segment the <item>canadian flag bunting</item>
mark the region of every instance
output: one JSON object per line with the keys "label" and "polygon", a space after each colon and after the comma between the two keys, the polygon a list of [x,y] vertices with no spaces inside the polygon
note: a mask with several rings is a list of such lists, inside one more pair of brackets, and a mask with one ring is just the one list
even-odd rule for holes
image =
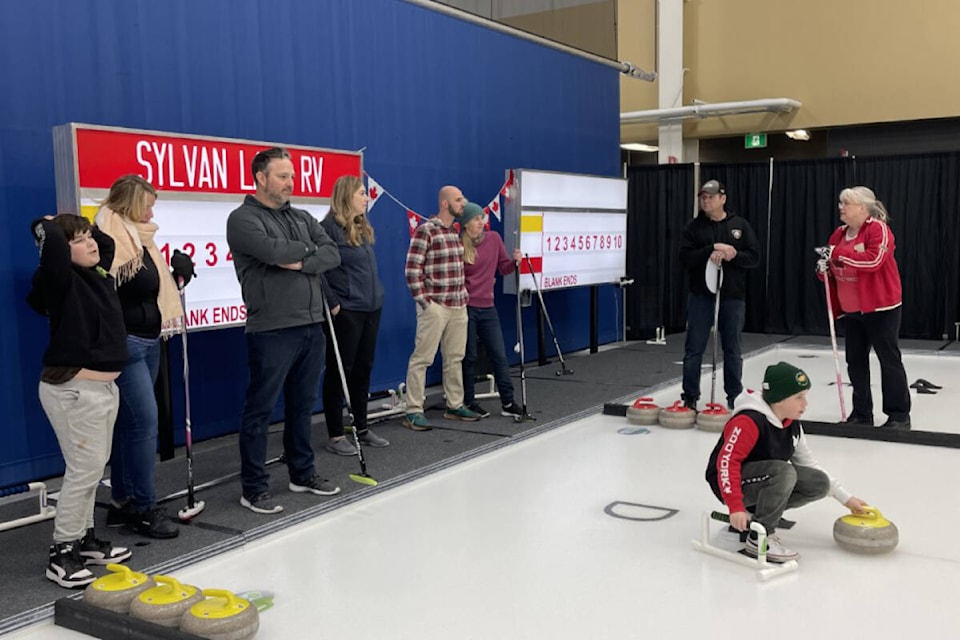
{"label": "canadian flag bunting", "polygon": [[408,209],[406,212],[408,220],[409,229],[411,239],[414,234],[416,229],[420,223],[421,217],[413,211]]}
{"label": "canadian flag bunting", "polygon": [[[498,221],[501,221],[501,210],[499,200],[499,193],[487,206],[485,210],[488,214],[492,213],[496,217]],[[489,229],[489,217],[486,222]]]}
{"label": "canadian flag bunting", "polygon": [[[378,200],[384,195],[405,209],[407,216],[410,236],[413,237],[415,230],[425,218],[407,207],[378,183],[372,176],[364,172],[367,178],[367,190],[368,198],[367,211],[369,212]],[[490,215],[496,216],[498,221],[502,221],[502,209],[499,197],[504,196],[508,201],[516,195],[516,189],[514,173],[511,169],[507,178],[495,196],[484,209],[484,222],[486,230],[490,230]]]}
{"label": "canadian flag bunting", "polygon": [[382,195],[383,191],[382,187],[377,183],[375,179],[368,175],[367,176],[368,182],[367,191],[368,199],[367,210],[368,214],[370,211]]}

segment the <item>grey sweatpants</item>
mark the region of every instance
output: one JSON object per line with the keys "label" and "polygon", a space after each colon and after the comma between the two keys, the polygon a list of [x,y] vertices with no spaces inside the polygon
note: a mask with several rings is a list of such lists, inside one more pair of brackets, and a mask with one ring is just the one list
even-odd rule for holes
{"label": "grey sweatpants", "polygon": [[80,540],[94,523],[93,515],[96,490],[110,456],[112,436],[119,405],[119,394],[116,383],[74,379],[57,386],[40,381],[38,390],[40,402],[55,432],[66,466],[54,523],[54,542],[60,543]]}
{"label": "grey sweatpants", "polygon": [[823,498],[828,494],[830,487],[829,477],[823,472],[817,469],[795,465],[778,459],[744,463],[741,472],[741,486],[745,504],[749,507],[753,505],[753,518],[766,528],[768,535],[773,534],[785,509],[796,508]]}

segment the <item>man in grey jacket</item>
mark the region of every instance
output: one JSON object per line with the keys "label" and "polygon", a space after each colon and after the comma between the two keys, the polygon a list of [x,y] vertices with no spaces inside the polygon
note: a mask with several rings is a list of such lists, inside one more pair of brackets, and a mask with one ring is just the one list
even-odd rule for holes
{"label": "man in grey jacket", "polygon": [[241,505],[255,512],[267,514],[283,511],[270,492],[266,467],[267,427],[281,389],[284,393],[284,450],[289,473],[289,491],[333,496],[341,489],[316,474],[311,439],[311,419],[324,366],[323,298],[322,274],[340,265],[340,251],[311,213],[290,206],[289,200],[293,190],[294,168],[287,150],[274,148],[257,153],[251,168],[256,187],[255,195],[247,195],[242,205],[231,213],[227,222],[227,238],[246,308],[246,336],[250,377],[239,435],[242,489]]}

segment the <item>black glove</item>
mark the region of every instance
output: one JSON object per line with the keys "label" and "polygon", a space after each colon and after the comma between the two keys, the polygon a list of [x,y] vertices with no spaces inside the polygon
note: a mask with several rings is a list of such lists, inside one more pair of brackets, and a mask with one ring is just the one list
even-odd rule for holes
{"label": "black glove", "polygon": [[[172,274],[179,287],[185,287],[196,274],[194,264],[188,255],[175,248],[174,253],[170,260]],[[182,279],[182,286],[180,283]]]}

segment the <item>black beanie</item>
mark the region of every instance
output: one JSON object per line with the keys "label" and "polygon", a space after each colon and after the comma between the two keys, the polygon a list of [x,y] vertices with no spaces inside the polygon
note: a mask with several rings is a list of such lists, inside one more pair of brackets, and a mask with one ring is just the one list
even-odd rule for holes
{"label": "black beanie", "polygon": [[804,371],[786,362],[780,362],[776,364],[768,366],[765,372],[762,388],[762,398],[770,405],[779,402],[797,393],[812,388],[808,377]]}

